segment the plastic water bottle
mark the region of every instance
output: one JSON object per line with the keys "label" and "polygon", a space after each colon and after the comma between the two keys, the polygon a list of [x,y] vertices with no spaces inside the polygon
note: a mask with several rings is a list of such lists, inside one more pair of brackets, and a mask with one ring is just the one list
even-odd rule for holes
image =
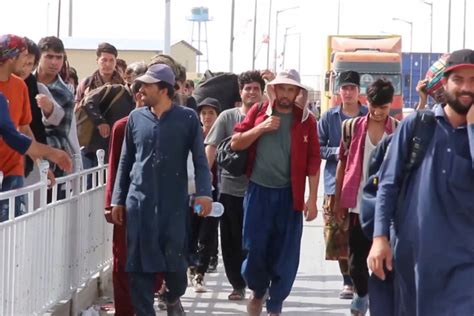
{"label": "plastic water bottle", "polygon": [[[224,212],[224,206],[219,202],[212,202],[212,207],[211,212],[206,216],[209,217],[220,217]],[[201,210],[201,205],[199,204],[195,204],[194,209],[194,210],[196,214],[200,214]]]}

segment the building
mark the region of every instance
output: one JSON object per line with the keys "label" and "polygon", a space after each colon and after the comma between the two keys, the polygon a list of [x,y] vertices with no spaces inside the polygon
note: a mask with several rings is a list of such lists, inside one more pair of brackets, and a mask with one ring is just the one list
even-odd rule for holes
{"label": "building", "polygon": [[[103,42],[107,42],[115,46],[118,51],[118,58],[124,59],[128,64],[137,61],[145,61],[147,64],[153,56],[163,52],[163,41],[128,39],[102,39],[80,38],[68,37],[62,39],[65,47],[68,60],[70,65],[76,69],[80,80],[90,75],[97,69],[96,56],[96,50],[99,43]],[[197,78],[196,69],[196,57],[202,53],[186,41],[182,40],[171,45],[171,56],[180,63],[187,69],[187,76],[191,79]]]}

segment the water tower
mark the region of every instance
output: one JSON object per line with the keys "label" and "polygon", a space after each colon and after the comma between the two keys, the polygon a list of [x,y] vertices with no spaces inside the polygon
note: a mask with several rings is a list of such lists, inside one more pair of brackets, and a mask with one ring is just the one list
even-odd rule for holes
{"label": "water tower", "polygon": [[[208,49],[207,32],[207,22],[212,20],[209,17],[209,9],[206,7],[193,7],[191,10],[191,16],[186,18],[189,21],[193,21],[192,29],[192,33],[191,44],[199,50],[202,54],[197,56],[197,73],[201,73],[200,69],[201,63],[205,63],[207,70],[209,67]],[[197,38],[196,40],[195,33],[195,27],[196,23],[198,27]],[[201,36],[201,23],[204,27],[204,32],[203,36]],[[205,44],[205,53],[201,48],[201,43]],[[201,60],[201,55],[203,57]],[[197,45],[194,44],[197,43]]]}

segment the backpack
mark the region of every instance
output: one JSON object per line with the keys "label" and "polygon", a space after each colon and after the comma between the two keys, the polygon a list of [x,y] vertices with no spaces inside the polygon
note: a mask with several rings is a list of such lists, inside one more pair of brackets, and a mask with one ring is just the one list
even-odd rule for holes
{"label": "backpack", "polygon": [[[229,136],[220,142],[217,148],[216,153],[216,162],[220,167],[228,172],[233,176],[238,177],[245,174],[246,170],[248,153],[248,149],[237,151],[231,150],[231,142],[232,136]],[[263,102],[260,102],[257,106],[257,111],[255,117],[261,110],[263,106]]]}
{"label": "backpack", "polygon": [[[411,135],[409,145],[409,152],[403,170],[403,179],[397,205],[399,206],[404,199],[408,177],[419,166],[423,160],[434,133],[436,126],[436,121],[434,113],[430,110],[420,110],[416,112],[416,117],[412,122]],[[393,134],[380,141],[371,155],[369,164],[368,179],[363,188],[359,218],[362,229],[367,238],[372,239],[373,235],[376,198],[380,177],[379,170],[382,165],[392,138]]]}
{"label": "backpack", "polygon": [[[87,93],[75,110],[78,140],[81,147],[83,146],[87,148],[91,142],[95,132],[96,126],[86,110],[86,105],[91,98],[96,98],[96,95],[101,94],[104,88],[105,90],[97,105],[99,109],[104,105],[106,105],[105,111],[100,114],[104,117],[109,112],[117,101],[121,98],[128,88],[122,85],[114,85],[109,84],[95,89]],[[118,91],[116,87],[120,87]]]}

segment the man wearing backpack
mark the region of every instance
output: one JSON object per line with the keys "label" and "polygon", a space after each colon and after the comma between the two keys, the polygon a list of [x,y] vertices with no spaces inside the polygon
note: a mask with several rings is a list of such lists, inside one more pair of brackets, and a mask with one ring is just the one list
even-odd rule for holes
{"label": "man wearing backpack", "polygon": [[[232,291],[228,296],[228,300],[244,300],[246,284],[241,274],[241,268],[245,255],[242,246],[243,204],[244,195],[248,185],[248,178],[244,175],[236,177],[223,169],[221,171],[221,181],[219,201],[224,205],[225,211],[220,220],[220,231],[222,254],[226,276],[232,287]],[[258,71],[246,71],[239,75],[238,81],[242,103],[241,107],[236,107],[223,111],[216,120],[205,139],[206,150],[206,154],[210,167],[214,164],[216,154],[216,150],[219,144],[225,139],[232,136],[235,125],[243,121],[246,115],[253,105],[262,101],[263,93],[265,86],[265,82],[261,75]]]}
{"label": "man wearing backpack", "polygon": [[[385,160],[380,171],[380,181],[377,195],[374,224],[373,244],[367,261],[370,268],[381,279],[385,278],[384,269],[394,270],[399,301],[395,303],[398,308],[396,315],[474,315],[474,309],[474,143],[474,52],[470,49],[463,49],[452,53],[446,63],[443,81],[447,102],[444,106],[436,105],[433,110],[437,121],[431,141],[426,147],[426,153],[419,167],[403,182],[404,172],[403,167],[408,158],[410,138],[412,134],[414,115],[408,117],[403,121],[393,138]],[[395,231],[395,244],[392,264],[392,250],[388,242],[389,228],[393,220]]]}
{"label": "man wearing backpack", "polygon": [[366,261],[371,243],[364,235],[359,221],[359,217],[363,186],[367,180],[371,153],[384,136],[393,133],[397,123],[395,119],[389,116],[390,106],[393,99],[394,89],[392,83],[383,79],[378,79],[367,89],[368,114],[364,116],[350,119],[343,122],[342,127],[342,137],[340,149],[340,160],[337,167],[336,176],[336,183],[335,216],[337,221],[342,222],[349,214],[349,272],[354,284],[354,295],[351,305],[351,315],[365,315],[368,309],[369,298],[368,291],[368,280],[369,276]]}
{"label": "man wearing backpack", "polygon": [[349,275],[348,260],[347,227],[346,223],[336,223],[333,211],[335,199],[335,187],[336,169],[339,158],[339,148],[341,137],[341,126],[343,121],[350,118],[367,114],[367,108],[361,105],[359,101],[360,77],[359,73],[354,71],[345,71],[340,73],[338,78],[339,94],[342,101],[341,105],[330,109],[324,113],[318,123],[318,129],[319,141],[321,149],[321,158],[326,160],[324,172],[324,190],[325,194],[323,203],[324,219],[325,226],[324,231],[326,246],[326,260],[338,260],[341,273],[343,277],[343,289],[338,296],[342,299],[352,299],[353,295],[353,286],[352,281]]}

